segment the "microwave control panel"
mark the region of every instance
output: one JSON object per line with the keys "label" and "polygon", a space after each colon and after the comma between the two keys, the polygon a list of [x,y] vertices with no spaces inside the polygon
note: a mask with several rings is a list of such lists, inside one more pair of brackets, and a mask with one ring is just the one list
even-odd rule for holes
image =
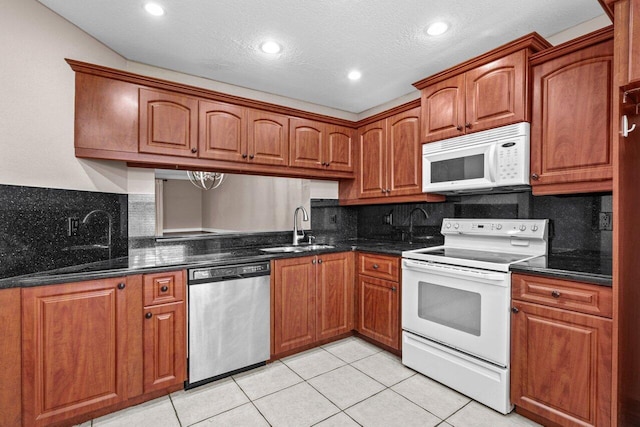
{"label": "microwave control panel", "polygon": [[529,160],[526,155],[528,151],[529,147],[524,147],[523,141],[515,142],[503,142],[496,145],[497,156],[496,178],[498,185],[518,184],[524,182],[528,178],[529,164]]}

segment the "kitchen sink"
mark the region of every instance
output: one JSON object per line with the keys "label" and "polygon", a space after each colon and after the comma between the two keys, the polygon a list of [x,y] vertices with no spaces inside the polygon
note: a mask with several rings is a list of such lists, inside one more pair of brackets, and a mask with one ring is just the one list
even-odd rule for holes
{"label": "kitchen sink", "polygon": [[264,252],[273,253],[292,253],[305,252],[324,249],[331,249],[336,247],[332,245],[320,244],[313,244],[309,245],[294,245],[277,247],[263,248],[259,249]]}

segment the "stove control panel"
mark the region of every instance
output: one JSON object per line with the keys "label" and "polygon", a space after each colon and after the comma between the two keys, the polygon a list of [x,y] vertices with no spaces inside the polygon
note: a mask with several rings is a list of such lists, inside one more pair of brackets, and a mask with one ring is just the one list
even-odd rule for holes
{"label": "stove control panel", "polygon": [[443,221],[441,231],[443,235],[452,235],[461,234],[506,237],[518,237],[539,239],[547,236],[548,220],[544,219],[467,219],[445,218]]}

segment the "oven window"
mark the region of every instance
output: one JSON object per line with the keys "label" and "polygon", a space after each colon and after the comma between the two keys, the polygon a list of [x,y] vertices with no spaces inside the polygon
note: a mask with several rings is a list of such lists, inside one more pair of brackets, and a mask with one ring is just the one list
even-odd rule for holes
{"label": "oven window", "polygon": [[431,164],[431,183],[447,182],[481,178],[484,178],[484,154],[480,154],[470,156],[445,160],[439,161],[433,161]]}
{"label": "oven window", "polygon": [[471,292],[454,288],[437,285],[431,283],[420,281],[418,291],[418,316],[423,319],[433,322],[464,332],[477,336],[481,335],[481,295],[475,292]]}

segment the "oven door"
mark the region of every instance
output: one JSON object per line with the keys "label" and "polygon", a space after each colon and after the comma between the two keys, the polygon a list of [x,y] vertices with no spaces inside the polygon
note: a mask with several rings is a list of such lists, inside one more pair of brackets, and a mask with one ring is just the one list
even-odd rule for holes
{"label": "oven door", "polygon": [[504,367],[509,365],[510,322],[510,273],[489,271],[413,260],[403,258],[402,301],[402,328],[405,330],[491,362]]}

